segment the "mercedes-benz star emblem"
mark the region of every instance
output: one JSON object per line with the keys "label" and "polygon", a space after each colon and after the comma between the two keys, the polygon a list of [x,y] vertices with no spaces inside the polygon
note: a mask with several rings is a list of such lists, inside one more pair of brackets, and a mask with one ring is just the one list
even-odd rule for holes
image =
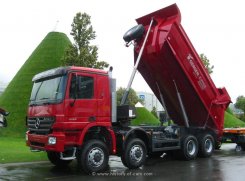
{"label": "mercedes-benz star emblem", "polygon": [[38,129],[40,125],[40,121],[39,118],[37,118],[35,124],[35,128]]}

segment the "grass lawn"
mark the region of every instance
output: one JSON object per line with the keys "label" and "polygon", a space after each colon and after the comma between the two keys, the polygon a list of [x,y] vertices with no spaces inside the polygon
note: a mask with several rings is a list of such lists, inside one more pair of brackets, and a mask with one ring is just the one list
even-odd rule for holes
{"label": "grass lawn", "polygon": [[160,125],[160,121],[151,113],[144,107],[138,107],[140,108],[136,108],[136,119],[132,120],[131,123],[132,126],[136,126],[142,124],[149,125],[153,125],[155,126]]}
{"label": "grass lawn", "polygon": [[29,148],[30,147],[27,147],[25,143],[25,139],[21,138],[20,138],[0,137],[0,164],[7,163],[25,162],[42,161],[47,160],[46,152],[31,152]]}
{"label": "grass lawn", "polygon": [[237,118],[233,115],[228,112],[225,112],[225,116],[224,127],[227,128],[241,127],[245,127],[245,122],[244,122]]}

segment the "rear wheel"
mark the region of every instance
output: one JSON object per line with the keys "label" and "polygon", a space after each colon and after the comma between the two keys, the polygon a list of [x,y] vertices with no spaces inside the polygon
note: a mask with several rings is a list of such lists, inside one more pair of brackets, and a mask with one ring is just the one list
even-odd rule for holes
{"label": "rear wheel", "polygon": [[46,153],[48,154],[47,155],[50,162],[55,165],[59,167],[66,167],[70,162],[71,164],[72,160],[61,160],[60,157],[60,153],[58,152],[54,152],[50,151]]}
{"label": "rear wheel", "polygon": [[84,144],[84,145],[78,153],[77,156],[78,163],[81,168],[87,173],[98,172],[103,171],[107,168],[108,164],[109,156],[109,152],[105,143],[99,140],[89,140],[89,141]]}
{"label": "rear wheel", "polygon": [[127,167],[131,169],[135,169],[138,168],[144,164],[146,159],[146,148],[145,143],[141,140],[137,138],[136,138],[129,140],[121,157],[122,163]]}
{"label": "rear wheel", "polygon": [[214,140],[212,135],[208,134],[202,134],[204,135],[200,135],[198,140],[199,142],[199,155],[202,157],[210,157],[212,155],[214,148]]}
{"label": "rear wheel", "polygon": [[180,152],[181,157],[185,160],[192,160],[196,158],[198,151],[198,142],[195,136],[191,135],[189,135],[187,136],[182,139],[182,144],[181,142],[182,146],[181,153]]}

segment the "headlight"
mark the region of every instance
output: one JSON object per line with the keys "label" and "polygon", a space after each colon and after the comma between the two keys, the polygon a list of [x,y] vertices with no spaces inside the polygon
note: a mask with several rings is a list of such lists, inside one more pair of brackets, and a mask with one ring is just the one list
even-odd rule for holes
{"label": "headlight", "polygon": [[55,145],[56,143],[56,137],[49,137],[48,140],[48,144],[51,145]]}

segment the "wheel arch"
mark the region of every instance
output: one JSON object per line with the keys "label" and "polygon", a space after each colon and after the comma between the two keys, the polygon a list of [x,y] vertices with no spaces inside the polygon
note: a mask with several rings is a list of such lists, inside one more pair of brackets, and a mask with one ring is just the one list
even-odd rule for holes
{"label": "wheel arch", "polygon": [[182,129],[182,135],[188,135],[190,134],[196,137],[197,138],[205,134],[209,134],[213,137],[214,141],[215,142],[219,141],[218,134],[216,130],[209,128],[202,128],[193,127],[189,128],[186,128]]}
{"label": "wheel arch", "polygon": [[124,149],[129,140],[134,139],[132,138],[137,138],[142,140],[145,144],[147,151],[148,152],[150,148],[149,146],[150,144],[150,140],[145,130],[141,128],[134,128],[130,130],[130,132],[129,130],[125,136],[123,145],[123,149]]}
{"label": "wheel arch", "polygon": [[102,141],[107,145],[108,149],[111,154],[115,154],[116,152],[116,143],[115,134],[111,127],[103,125],[92,125],[85,128],[80,136],[78,143],[81,146],[87,141],[91,139],[97,139]]}

